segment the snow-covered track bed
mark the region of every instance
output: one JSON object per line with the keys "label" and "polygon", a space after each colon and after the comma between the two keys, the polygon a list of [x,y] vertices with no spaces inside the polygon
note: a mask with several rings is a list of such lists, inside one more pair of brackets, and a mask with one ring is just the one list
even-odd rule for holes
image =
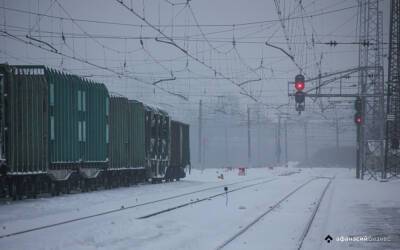
{"label": "snow-covered track bed", "polygon": [[[306,187],[315,181],[327,179],[327,183],[321,187],[321,192],[316,201],[315,198],[311,198],[313,207],[308,219],[305,220],[304,227],[300,236],[297,241],[293,241],[296,245],[289,248],[285,247],[282,249],[294,249],[301,250],[303,243],[306,238],[323,199],[331,183],[334,178],[328,177],[315,177],[310,179],[298,186],[278,201],[272,205],[266,210],[230,237],[219,245],[216,249],[218,250],[223,249],[241,249],[245,247],[249,249],[258,249],[256,248],[264,249],[264,244],[259,244],[259,240],[263,240],[262,234],[256,229],[252,232],[249,231],[257,225],[263,227],[258,224],[262,224],[266,227],[268,227],[268,223],[264,220],[265,216],[279,209],[283,210],[285,207],[289,207],[293,202],[297,202],[297,207],[299,204],[298,199],[290,202],[292,198]],[[309,199],[303,199],[305,200],[301,203],[306,206],[305,210],[309,210]],[[252,239],[256,237],[258,241],[252,241]],[[286,220],[287,223],[293,223],[289,220]],[[241,243],[236,241],[240,241],[241,237],[243,238]],[[271,224],[275,227],[278,223]],[[290,204],[282,204],[287,201]],[[275,215],[274,219],[280,217]],[[302,230],[296,230],[297,233]],[[253,248],[252,243],[255,243]],[[236,242],[237,244],[231,244]]]}
{"label": "snow-covered track bed", "polygon": [[[147,218],[159,214],[192,204],[211,199],[225,194],[225,192],[221,193],[215,190],[222,190],[226,187],[233,187],[228,193],[237,191],[259,185],[270,182],[277,178],[265,177],[258,177],[249,179],[212,186],[178,194],[137,204],[121,206],[120,207],[87,215],[64,220],[59,220],[55,222],[36,226],[25,229],[16,230],[16,231],[4,234],[0,234],[0,239],[28,233],[56,227],[71,223],[77,222],[93,218],[121,212],[126,210],[153,205],[158,207],[160,202],[161,203],[173,200],[179,200],[179,198],[187,197],[192,195],[196,195],[189,199],[193,201],[184,203],[178,206],[174,206],[173,208],[164,209],[161,211],[156,212],[149,215],[141,216],[139,219]],[[211,191],[212,195],[205,196],[205,198],[197,198],[199,194],[210,193]],[[240,184],[250,183],[252,184],[242,185]]]}
{"label": "snow-covered track bed", "polygon": [[233,190],[226,189],[226,191],[222,192],[209,196],[207,196],[203,198],[184,203],[171,207],[167,208],[138,217],[138,219],[145,219],[161,214],[176,210],[187,206],[206,201],[219,197],[230,194],[228,193],[236,192],[241,190],[250,188],[256,186],[268,183],[277,179],[278,178],[272,178],[274,179],[269,179],[259,182],[247,185],[232,189]]}
{"label": "snow-covered track bed", "polygon": [[[272,171],[265,169],[253,169],[245,176],[239,176],[234,172],[224,172],[224,180],[217,178],[221,172],[217,170],[198,172],[190,179],[180,182],[168,183],[161,185],[150,185],[69,196],[52,199],[34,200],[5,205],[3,211],[8,207],[9,215],[0,217],[0,234],[4,235],[28,229],[61,222],[64,224],[0,238],[0,248],[9,250],[18,249],[98,249],[102,250],[119,249],[139,249],[143,250],[164,249],[183,249],[187,250],[214,249],[226,240],[250,223],[259,215],[300,185],[320,175],[334,176],[331,172],[304,171],[288,176],[279,176],[284,170]],[[309,219],[312,215],[314,206],[328,180],[320,178],[308,184],[253,226],[245,233],[226,247],[240,249],[297,249],[298,243]],[[323,207],[327,204],[326,199],[333,189],[330,187],[305,242],[308,243],[320,215],[324,213]],[[137,218],[186,203],[190,204],[144,219]],[[80,218],[113,210],[116,211],[85,219]],[[271,231],[266,233],[257,229],[262,224]],[[77,218],[72,224],[63,222]],[[227,196],[223,187],[228,187]],[[251,231],[259,232],[254,236]],[[247,245],[243,245],[243,241],[247,241]],[[195,201],[204,199],[201,203]],[[228,192],[239,188],[238,191]],[[208,197],[218,195],[214,198]]]}

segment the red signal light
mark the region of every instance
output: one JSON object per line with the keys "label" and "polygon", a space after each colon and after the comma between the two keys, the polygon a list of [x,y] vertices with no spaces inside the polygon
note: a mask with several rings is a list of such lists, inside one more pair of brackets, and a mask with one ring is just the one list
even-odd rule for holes
{"label": "red signal light", "polygon": [[298,81],[300,82],[295,82],[295,87],[297,91],[301,91],[304,90],[305,85],[304,82],[302,82]]}
{"label": "red signal light", "polygon": [[301,74],[295,76],[295,87],[297,91],[301,91],[304,90],[305,86],[305,79],[303,75]]}
{"label": "red signal light", "polygon": [[360,125],[361,124],[363,120],[362,121],[362,116],[358,113],[356,113],[354,117],[354,122],[358,125]]}

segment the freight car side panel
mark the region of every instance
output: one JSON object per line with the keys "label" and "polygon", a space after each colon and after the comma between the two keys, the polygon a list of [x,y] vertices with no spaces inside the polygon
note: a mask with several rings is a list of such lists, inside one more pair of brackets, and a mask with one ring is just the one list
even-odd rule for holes
{"label": "freight car side panel", "polygon": [[189,130],[189,126],[190,125],[175,121],[171,121],[171,151],[170,166],[174,168],[183,168],[190,164],[190,149]]}
{"label": "freight car side panel", "polygon": [[[108,91],[104,85],[92,82],[87,82],[88,89],[87,96],[87,129],[86,133],[87,141],[86,146],[87,158],[90,161],[98,161],[105,162],[108,156],[108,149],[106,139],[106,127],[107,123],[106,104],[108,100]],[[103,166],[107,166],[104,163]]]}
{"label": "freight car side panel", "polygon": [[108,92],[104,85],[87,81],[75,76],[64,74],[53,70],[47,69],[46,74],[49,85],[49,123],[50,136],[49,140],[50,156],[50,162],[53,168],[65,168],[67,163],[70,166],[92,167],[106,166],[107,153],[106,134],[106,126],[107,122],[106,109],[106,103],[108,100]]}
{"label": "freight car side panel", "polygon": [[49,141],[50,163],[56,163],[76,161],[79,159],[79,146],[75,138],[77,138],[77,129],[73,129],[77,126],[78,117],[76,111],[76,105],[74,93],[77,91],[77,83],[75,78],[49,69],[46,73],[49,85],[49,131],[50,129]]}
{"label": "freight car side panel", "polygon": [[47,104],[48,92],[47,82],[44,73],[44,67],[36,66],[29,66],[13,67],[6,65],[1,65],[0,69],[3,76],[4,90],[5,97],[4,108],[5,121],[4,125],[6,129],[4,134],[5,152],[7,163],[10,173],[37,173],[47,171],[48,165],[48,146],[47,142],[48,132],[47,120],[48,114]]}
{"label": "freight car side panel", "polygon": [[111,96],[110,101],[110,148],[109,146],[110,154],[110,168],[123,168],[127,167],[128,147],[128,105],[128,99],[124,97]]}
{"label": "freight car side panel", "polygon": [[175,121],[171,121],[171,129],[170,158],[170,166],[173,168],[177,168],[181,166],[181,151],[182,147],[181,142],[181,123]]}
{"label": "freight car side panel", "polygon": [[144,106],[142,103],[135,101],[129,101],[129,123],[128,121],[129,127],[129,148],[128,161],[130,166],[135,167],[145,167],[145,156],[146,158],[145,151],[145,111]]}
{"label": "freight car side panel", "polygon": [[151,108],[147,106],[145,106],[145,150],[146,160],[149,160],[154,158],[155,157],[153,148],[154,143],[154,139],[152,135],[152,123],[153,125],[155,121],[154,118],[154,110]]}
{"label": "freight car side panel", "polygon": [[182,167],[187,167],[185,166],[190,165],[190,146],[189,125],[187,124],[182,124],[182,163]]}
{"label": "freight car side panel", "polygon": [[[169,164],[168,160],[169,148],[168,150],[169,142],[168,144],[169,132],[167,131],[163,131],[163,124],[165,121],[167,130],[169,130],[168,114],[164,111],[146,106],[145,107],[145,142],[146,162],[146,166],[148,169],[147,173],[148,177],[156,179],[160,179],[164,177],[167,168]],[[166,137],[164,140],[164,135]]]}
{"label": "freight car side panel", "polygon": [[160,123],[160,128],[159,132],[160,144],[159,146],[160,150],[160,155],[161,159],[166,160],[170,160],[168,159],[169,155],[169,147],[168,149],[170,134],[170,119],[167,112],[163,111],[160,111],[161,116]]}

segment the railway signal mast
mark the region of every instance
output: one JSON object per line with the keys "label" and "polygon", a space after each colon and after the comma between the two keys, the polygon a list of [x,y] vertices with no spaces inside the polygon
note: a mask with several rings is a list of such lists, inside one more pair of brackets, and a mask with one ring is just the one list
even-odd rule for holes
{"label": "railway signal mast", "polygon": [[363,124],[362,107],[362,101],[360,97],[357,97],[354,103],[355,112],[354,116],[354,120],[356,127],[357,135],[357,143],[356,152],[357,156],[356,161],[357,159],[356,166],[356,177],[359,178],[361,177],[361,167],[360,163],[361,155],[361,150],[360,150],[362,145],[361,142],[361,125]]}
{"label": "railway signal mast", "polygon": [[363,120],[362,115],[362,105],[361,98],[358,97],[355,101],[355,110],[356,112],[354,116],[354,120],[355,124],[359,126],[361,125]]}
{"label": "railway signal mast", "polygon": [[388,88],[386,108],[386,123],[385,146],[385,153],[383,178],[395,178],[400,176],[400,100],[400,56],[399,58],[400,50],[400,0],[391,0],[389,38],[389,47],[388,84],[387,88]]}
{"label": "railway signal mast", "polygon": [[297,111],[301,114],[301,112],[305,110],[305,94],[303,91],[305,87],[305,79],[303,75],[301,74],[297,75],[296,74],[294,86],[297,91],[295,94],[296,110]]}
{"label": "railway signal mast", "polygon": [[384,132],[385,128],[384,119],[384,88],[383,65],[383,21],[382,12],[379,8],[379,0],[360,1],[359,2],[359,66],[361,69],[358,76],[358,87],[360,91],[361,99],[361,113],[360,136],[358,141],[360,153],[359,157],[358,174],[361,179],[371,179],[386,178],[384,172]]}
{"label": "railway signal mast", "polygon": [[[383,21],[382,13],[379,9],[379,0],[371,0],[365,1],[359,0],[359,66],[353,68],[309,78],[307,82],[319,81],[304,92],[298,89],[305,85],[295,83],[296,93],[288,93],[289,96],[295,96],[296,104],[296,111],[304,111],[303,97],[313,98],[332,97],[356,98],[356,113],[353,118],[357,128],[357,143],[358,147],[357,160],[357,178],[382,179],[399,175],[400,150],[393,147],[398,145],[400,140],[400,126],[396,125],[400,119],[399,84],[399,62],[398,57],[399,41],[400,0],[391,0],[391,18],[389,60],[389,95],[387,103],[387,124],[386,141],[384,136],[385,124],[383,68]],[[338,92],[322,93],[322,89],[327,85],[358,73],[358,82],[357,91],[352,93],[348,91],[342,92],[341,84]]]}

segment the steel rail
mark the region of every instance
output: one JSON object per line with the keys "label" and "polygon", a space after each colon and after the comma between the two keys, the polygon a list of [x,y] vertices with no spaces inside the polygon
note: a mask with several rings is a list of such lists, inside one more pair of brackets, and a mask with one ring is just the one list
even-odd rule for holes
{"label": "steel rail", "polygon": [[261,179],[265,179],[264,177],[252,178],[254,179],[240,181],[227,184],[214,186],[189,192],[172,196],[143,203],[119,208],[106,211],[90,215],[76,218],[46,225],[31,228],[2,235],[0,235],[0,239],[6,238],[31,232],[38,231],[63,225],[92,218],[101,216],[114,213],[125,211],[125,210],[139,207],[153,204],[177,198],[183,197],[189,195],[206,191],[223,187],[230,186],[242,183],[259,180]]}
{"label": "steel rail", "polygon": [[271,182],[279,178],[274,178],[272,179],[271,179],[253,184],[251,184],[234,189],[224,192],[220,193],[190,202],[185,203],[172,207],[168,208],[149,214],[136,218],[139,219],[145,219],[158,215],[172,211],[181,208],[194,204],[202,202],[217,197],[225,195],[228,193],[234,192],[245,189],[255,186]]}
{"label": "steel rail", "polygon": [[312,224],[318,211],[322,201],[332,181],[335,177],[331,178],[330,178],[328,183],[325,187],[323,191],[320,196],[311,216],[310,217],[308,222],[300,238],[299,243],[297,250],[299,250],[302,248],[303,244],[304,241],[308,234]]}
{"label": "steel rail", "polygon": [[[328,184],[325,188],[323,193],[322,196],[324,195],[327,189],[327,187],[331,181],[332,178],[326,177],[315,177],[310,179],[304,183],[296,187],[296,188],[286,195],[267,210],[252,221],[228,239],[221,244],[215,249],[218,250],[222,249],[225,247],[244,233],[250,228],[258,222],[266,215],[273,211],[285,201],[305,186],[313,181],[326,178],[330,179],[329,183]],[[307,233],[311,225],[311,223],[308,223],[306,228],[308,228]],[[303,238],[304,231],[302,235],[303,241],[306,236],[308,234],[306,233]],[[313,214],[312,218],[316,216],[314,215]],[[319,199],[322,201],[322,198]],[[316,210],[315,213],[317,212]]]}

